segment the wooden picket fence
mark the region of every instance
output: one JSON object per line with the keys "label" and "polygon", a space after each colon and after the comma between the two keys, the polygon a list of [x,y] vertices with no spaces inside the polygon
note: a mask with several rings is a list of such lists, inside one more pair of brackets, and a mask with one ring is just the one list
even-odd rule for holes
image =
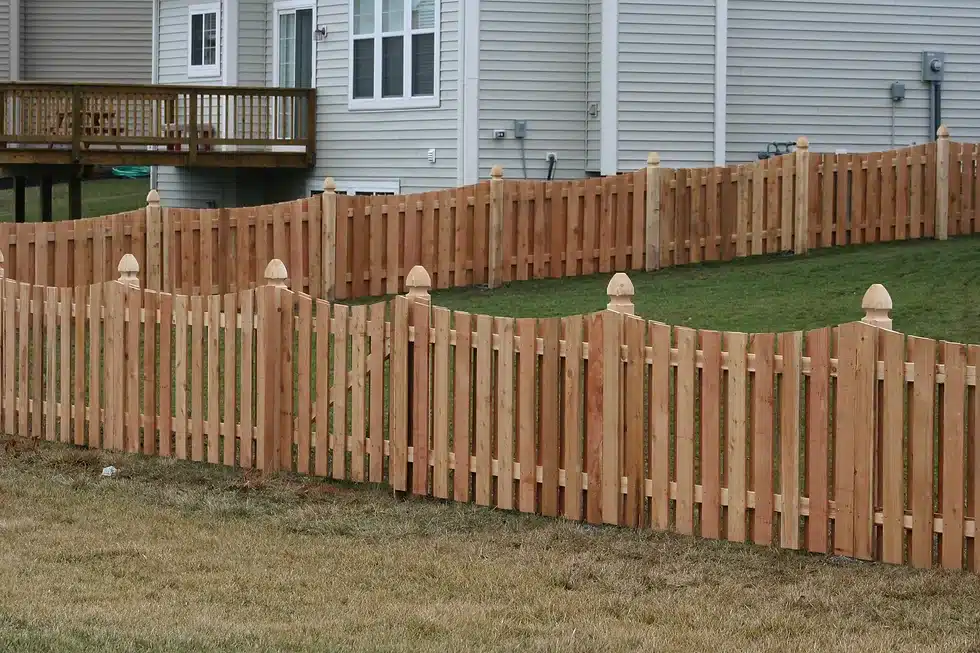
{"label": "wooden picket fence", "polygon": [[129,251],[139,260],[146,287],[171,293],[225,295],[258,286],[267,260],[279,258],[293,274],[289,288],[328,300],[397,294],[405,290],[405,275],[418,264],[430,271],[435,289],[485,284],[492,288],[511,281],[640,270],[782,252],[806,253],[810,248],[972,234],[980,231],[980,145],[951,143],[944,127],[936,142],[888,152],[865,154],[817,154],[800,138],[796,153],[750,164],[706,169],[666,169],[653,153],[645,169],[603,178],[554,182],[505,180],[497,167],[489,180],[457,189],[409,195],[367,197],[339,195],[329,178],[322,196],[258,207],[206,210],[161,208],[156,191],[151,191],[145,211],[53,224],[0,224],[0,249],[11,277],[33,284],[63,287],[85,286],[113,280],[114,271],[109,263]]}
{"label": "wooden picket fence", "polygon": [[126,257],[119,280],[77,288],[41,287],[10,280],[0,281],[0,419],[7,434],[266,471],[287,470],[339,480],[387,484],[397,491],[575,520],[657,530],[909,565],[978,571],[977,519],[980,502],[980,394],[976,391],[980,347],[909,337],[890,329],[888,293],[876,286],[866,296],[864,321],[805,332],[746,334],[674,327],[632,316],[631,284],[622,274],[612,278],[609,309],[590,315],[538,320],[476,315],[430,306],[428,274],[419,267],[410,274],[411,295],[368,306],[338,305],[286,288],[286,269],[278,259],[267,266],[265,286],[224,295],[192,296],[140,289],[135,259]]}

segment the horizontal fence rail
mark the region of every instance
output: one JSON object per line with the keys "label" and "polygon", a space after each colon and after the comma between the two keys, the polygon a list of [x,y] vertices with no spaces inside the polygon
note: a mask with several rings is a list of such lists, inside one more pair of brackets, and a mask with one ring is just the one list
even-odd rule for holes
{"label": "horizontal fence rail", "polygon": [[150,162],[154,154],[187,165],[207,164],[208,156],[219,153],[241,153],[294,152],[306,155],[311,164],[315,153],[315,91],[307,89],[161,85],[73,84],[9,82],[0,84],[0,163],[30,162],[29,156],[62,156],[71,162],[85,162],[100,151],[144,152]]}
{"label": "horizontal fence rail", "polygon": [[521,181],[504,179],[502,169],[495,167],[489,180],[455,189],[406,195],[363,197],[337,194],[334,180],[327,178],[322,195],[272,205],[226,209],[161,208],[158,193],[151,191],[145,211],[53,224],[0,224],[0,246],[11,276],[21,281],[59,287],[77,286],[111,280],[111,269],[103,269],[99,252],[132,252],[146,271],[146,284],[150,289],[189,294],[227,294],[262,284],[262,264],[271,258],[281,259],[292,273],[288,287],[322,299],[339,300],[396,294],[405,290],[406,275],[417,264],[431,272],[435,289],[487,284],[491,288],[514,281],[628,271],[652,271],[671,266],[777,253],[804,254],[812,248],[972,234],[980,231],[980,145],[952,143],[943,127],[937,142],[892,151],[866,154],[813,154],[801,138],[794,153],[748,164],[708,169],[668,169],[652,154],[645,169],[607,177],[573,181]]}
{"label": "horizontal fence rail", "polygon": [[674,327],[632,316],[632,285],[624,274],[613,277],[608,310],[588,315],[547,319],[519,319],[471,314],[430,305],[431,276],[420,267],[408,273],[409,294],[387,302],[349,307],[288,289],[286,267],[276,259],[265,268],[263,286],[222,295],[192,296],[140,289],[138,261],[127,254],[118,267],[120,279],[78,288],[39,287],[11,280],[0,281],[0,422],[7,434],[109,450],[135,452],[272,472],[284,470],[339,480],[388,484],[396,491],[579,521],[642,528],[928,568],[980,570],[977,525],[980,503],[980,395],[977,391],[980,346],[921,339],[891,330],[891,299],[877,284],[864,296],[865,320],[806,332],[748,334]]}

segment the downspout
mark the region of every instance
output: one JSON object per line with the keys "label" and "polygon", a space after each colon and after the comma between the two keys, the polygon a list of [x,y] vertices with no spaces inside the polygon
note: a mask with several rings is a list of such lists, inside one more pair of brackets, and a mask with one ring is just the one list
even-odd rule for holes
{"label": "downspout", "polygon": [[225,86],[237,86],[239,77],[238,55],[239,51],[239,0],[226,0],[225,19],[225,32],[222,37],[225,46],[223,80]]}
{"label": "downspout", "polygon": [[459,52],[461,69],[457,120],[458,124],[457,134],[458,142],[457,178],[460,185],[476,184],[479,180],[479,79],[480,57],[480,2],[465,1],[460,3],[460,16],[461,46]]}
{"label": "downspout", "polygon": [[715,23],[715,62],[714,95],[714,166],[722,166],[726,165],[727,129],[727,59],[728,37],[728,0],[716,0]]}
{"label": "downspout", "polygon": [[[159,20],[160,0],[152,0],[152,13],[151,64],[151,84],[159,84]],[[150,185],[152,189],[157,189],[158,185],[158,171],[157,166],[152,166],[150,170]],[[19,0],[12,0],[16,2]]]}
{"label": "downspout", "polygon": [[19,81],[21,78],[21,49],[22,45],[21,40],[21,4],[20,0],[10,0],[9,9],[10,48],[9,57],[10,81]]}
{"label": "downspout", "polygon": [[603,0],[601,8],[600,113],[600,173],[605,176],[617,174],[619,165],[618,156],[618,36],[619,4],[618,0]]}

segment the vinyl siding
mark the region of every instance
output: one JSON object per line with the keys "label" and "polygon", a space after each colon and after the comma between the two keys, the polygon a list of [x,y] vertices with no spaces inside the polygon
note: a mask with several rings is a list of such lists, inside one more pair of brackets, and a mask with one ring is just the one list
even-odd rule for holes
{"label": "vinyl siding", "polygon": [[[324,177],[386,181],[399,180],[403,192],[430,190],[456,186],[457,176],[457,109],[459,66],[458,0],[441,0],[440,17],[440,105],[435,108],[403,110],[352,110],[348,108],[349,86],[349,0],[319,0],[316,24],[329,26],[327,39],[317,44],[317,165],[307,181],[310,189],[321,188]],[[426,161],[429,148],[437,150],[435,164]],[[270,54],[270,79],[272,59]]]}
{"label": "vinyl siding", "polygon": [[[601,0],[588,0],[587,83],[587,109],[595,104],[601,112],[601,91],[600,87],[601,79]],[[600,171],[600,121],[598,114],[594,117],[588,114],[587,121],[587,152],[586,171],[595,172]]]}
{"label": "vinyl siding", "polygon": [[[231,170],[186,169],[169,167],[157,167],[157,186],[163,206],[205,208],[212,202],[217,206],[239,206],[236,190],[236,174]],[[221,79],[189,79],[187,75],[188,57],[188,7],[193,4],[200,4],[203,0],[161,0],[159,23],[159,84],[221,85]],[[225,37],[227,33],[225,22],[226,14],[222,7],[221,17],[222,37],[222,51],[220,55],[223,62]]]}
{"label": "vinyl siding", "polygon": [[625,171],[645,166],[649,151],[658,151],[664,165],[671,167],[709,166],[713,163],[714,113],[714,50],[715,0],[693,0],[683,3],[672,0],[621,0],[619,10],[618,108],[619,112],[619,169]]}
{"label": "vinyl siding", "polygon": [[[510,0],[480,2],[480,71],[479,110],[480,176],[486,178],[493,164],[502,164],[508,178],[523,178],[520,144],[513,136],[514,119],[527,120],[526,159],[528,178],[544,179],[547,173],[546,153],[554,151],[558,156],[557,178],[578,178],[583,176],[586,168],[587,69],[589,0],[537,0],[533,2]],[[506,129],[507,138],[494,141],[492,132],[497,129]]]}
{"label": "vinyl siding", "polygon": [[11,44],[10,33],[10,27],[11,23],[10,16],[10,0],[0,0],[0,81],[6,81],[10,79],[10,48]]}
{"label": "vinyl siding", "polygon": [[[845,2],[786,0],[729,0],[728,103],[727,159],[733,162],[754,160],[770,141],[792,140],[806,134],[814,151],[874,151],[930,140],[928,85],[921,81],[921,50],[939,49],[947,53],[946,76],[943,86],[943,118],[956,141],[980,141],[980,40],[980,4],[974,0],[944,0],[938,3],[907,0],[849,0]],[[888,89],[894,80],[906,83],[907,98],[895,107],[895,140],[890,136],[892,103]]]}
{"label": "vinyl siding", "polygon": [[271,0],[239,0],[239,7],[238,84],[244,86],[267,86],[267,71],[271,70],[270,58],[271,34],[272,30],[269,20],[271,13]]}
{"label": "vinyl siding", "polygon": [[149,83],[151,79],[152,0],[30,0],[23,3],[24,16],[22,54],[24,79],[34,81]]}

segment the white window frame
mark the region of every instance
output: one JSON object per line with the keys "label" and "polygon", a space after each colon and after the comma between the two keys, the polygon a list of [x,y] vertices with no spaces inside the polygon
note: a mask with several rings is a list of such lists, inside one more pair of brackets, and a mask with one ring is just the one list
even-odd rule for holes
{"label": "white window frame", "polygon": [[[360,179],[352,179],[336,178],[335,182],[338,194],[351,196],[360,193],[386,193],[397,195],[401,193],[400,184],[400,180],[396,179],[382,180]],[[321,193],[323,189],[322,182],[310,191],[316,194]]]}
{"label": "white window frame", "polygon": [[353,98],[354,76],[354,0],[348,0],[349,17],[348,44],[348,109],[354,110],[418,109],[440,107],[441,0],[434,0],[434,49],[433,96],[412,97],[411,92],[411,37],[413,33],[426,33],[430,30],[411,30],[411,0],[405,0],[404,15],[405,24],[403,31],[396,33],[404,35],[404,55],[403,93],[401,97],[381,97],[382,73],[381,39],[384,34],[382,30],[382,0],[375,0],[374,29],[372,37],[375,41],[374,48],[374,98]]}
{"label": "white window frame", "polygon": [[[188,28],[187,39],[187,78],[203,78],[218,79],[222,77],[221,66],[223,58],[222,47],[223,42],[222,35],[222,18],[220,1],[211,3],[190,5],[188,9],[188,15],[187,24]],[[215,13],[216,25],[216,50],[215,54],[216,60],[213,65],[192,65],[192,28],[193,18],[198,15],[205,15]]]}

